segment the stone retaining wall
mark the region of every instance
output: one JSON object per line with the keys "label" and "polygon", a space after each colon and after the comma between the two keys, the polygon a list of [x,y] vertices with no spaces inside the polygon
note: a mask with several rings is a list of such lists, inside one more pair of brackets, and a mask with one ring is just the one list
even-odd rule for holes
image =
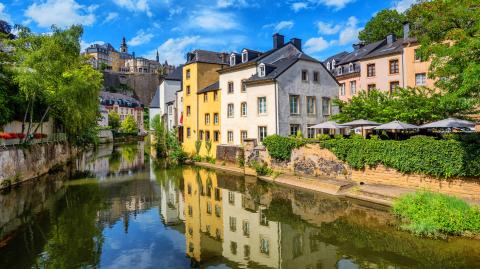
{"label": "stone retaining wall", "polygon": [[22,181],[34,178],[47,173],[55,166],[65,163],[69,158],[75,154],[76,150],[70,148],[68,143],[46,143],[44,144],[35,144],[25,148],[20,147],[4,149],[0,150],[0,184],[5,180],[10,180],[12,184],[17,180]]}
{"label": "stone retaining wall", "polygon": [[447,194],[451,194],[472,199],[480,200],[480,178],[456,178],[447,180],[424,175],[414,174],[403,174],[394,169],[388,168],[382,165],[375,167],[367,167],[361,170],[354,169],[344,162],[338,159],[330,150],[321,148],[318,144],[310,144],[292,151],[291,158],[289,162],[277,162],[270,157],[267,150],[263,147],[256,144],[256,141],[247,141],[245,148],[246,163],[252,160],[265,163],[274,170],[297,175],[314,177],[315,176],[324,176],[335,179],[348,180],[358,182],[391,185],[409,188],[424,189]]}

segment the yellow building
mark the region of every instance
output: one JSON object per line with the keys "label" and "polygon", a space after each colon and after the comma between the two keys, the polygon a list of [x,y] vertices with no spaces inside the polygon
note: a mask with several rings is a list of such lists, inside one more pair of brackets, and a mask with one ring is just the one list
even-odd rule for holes
{"label": "yellow building", "polygon": [[220,92],[218,85],[219,75],[217,71],[226,66],[227,58],[227,54],[201,50],[196,50],[187,54],[187,61],[183,69],[183,123],[184,137],[183,148],[187,153],[192,155],[196,153],[195,146],[195,142],[198,140],[202,141],[200,153],[201,156],[207,156],[207,151],[205,146],[205,142],[210,140],[212,144],[210,156],[215,158],[216,152],[216,145],[218,145],[220,140],[220,103],[221,99]]}
{"label": "yellow building", "polygon": [[223,227],[223,213],[221,191],[218,187],[217,176],[215,172],[203,169],[187,168],[183,170],[184,183],[185,211],[185,224],[186,254],[197,263],[204,262],[208,263],[208,259],[216,257],[218,253],[222,253]]}

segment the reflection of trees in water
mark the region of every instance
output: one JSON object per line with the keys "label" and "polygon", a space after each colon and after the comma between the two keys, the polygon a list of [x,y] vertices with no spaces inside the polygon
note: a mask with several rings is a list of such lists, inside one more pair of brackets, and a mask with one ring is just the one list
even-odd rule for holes
{"label": "reflection of trees in water", "polygon": [[155,160],[151,159],[153,160],[152,165],[153,172],[155,176],[157,182],[161,187],[165,188],[167,182],[174,185],[176,189],[183,190],[183,167],[178,165],[172,166],[168,163],[160,160]]}
{"label": "reflection of trees in water", "polygon": [[131,164],[135,161],[135,157],[137,156],[138,152],[138,145],[136,144],[125,144],[120,147],[121,154],[123,159],[127,161],[130,165]]}
{"label": "reflection of trees in water", "polygon": [[119,151],[114,149],[111,154],[109,158],[109,165],[110,171],[112,171],[116,172],[120,169],[121,161],[121,155]]}

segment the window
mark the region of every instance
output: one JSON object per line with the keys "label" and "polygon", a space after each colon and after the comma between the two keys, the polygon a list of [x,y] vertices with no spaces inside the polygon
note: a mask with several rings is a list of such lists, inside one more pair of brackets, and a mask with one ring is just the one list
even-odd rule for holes
{"label": "window", "polygon": [[[310,138],[314,138],[315,136],[315,129],[311,128],[307,128],[307,137]],[[311,124],[309,125],[307,125],[307,127],[314,126]]]}
{"label": "window", "polygon": [[231,54],[230,59],[230,66],[234,66],[236,63],[236,56],[235,54]]}
{"label": "window", "polygon": [[236,230],[236,218],[234,217],[229,217],[229,225],[230,231],[235,232]]}
{"label": "window", "polygon": [[210,131],[205,131],[205,141],[210,141]]}
{"label": "window", "polygon": [[399,87],[399,81],[392,81],[391,83],[390,81],[390,86],[389,90],[390,94],[393,94],[396,88]]}
{"label": "window", "polygon": [[246,117],[247,115],[247,104],[246,102],[242,102],[241,105],[241,111],[240,115],[243,117]]}
{"label": "window", "polygon": [[269,222],[265,213],[266,210],[265,209],[261,209],[259,212],[259,217],[260,217],[259,221],[260,225],[265,226],[269,226]]}
{"label": "window", "polygon": [[228,143],[232,143],[233,141],[233,131],[228,131],[227,134],[227,139]]}
{"label": "window", "polygon": [[214,101],[218,101],[218,91],[214,91]]}
{"label": "window", "polygon": [[369,91],[376,89],[376,84],[370,84],[368,85],[367,86],[367,92],[371,92]]}
{"label": "window", "polygon": [[235,196],[234,192],[230,191],[228,193],[228,198],[229,204],[234,205],[235,203]]}
{"label": "window", "polygon": [[259,72],[258,70],[259,76],[260,77],[264,77],[265,75],[265,66],[264,64],[260,64],[259,67]]}
{"label": "window", "polygon": [[316,97],[314,96],[307,96],[307,114],[311,114],[310,115],[316,114]]}
{"label": "window", "polygon": [[248,61],[248,53],[246,50],[242,52],[242,63],[244,63]]}
{"label": "window", "polygon": [[193,215],[193,211],[192,206],[189,205],[188,208],[188,215],[191,216]]}
{"label": "window", "polygon": [[302,70],[301,73],[302,81],[306,82],[307,80],[308,82],[308,71],[306,70]]}
{"label": "window", "polygon": [[231,103],[227,105],[227,117],[232,118],[234,117],[234,104]]}
{"label": "window", "polygon": [[293,248],[292,246],[293,253],[293,257],[295,258],[301,256],[303,253],[303,240],[302,236],[297,234],[293,239]]}
{"label": "window", "polygon": [[300,130],[300,125],[298,124],[290,124],[290,135],[292,136],[296,136],[298,131]]}
{"label": "window", "polygon": [[263,254],[269,255],[269,240],[266,238],[262,236],[261,235],[260,242],[260,252]]}
{"label": "window", "polygon": [[214,131],[213,134],[213,140],[216,142],[220,141],[219,140],[219,131]]}
{"label": "window", "polygon": [[342,83],[340,86],[340,94],[341,96],[345,96],[345,83]]}
{"label": "window", "polygon": [[249,259],[250,255],[250,246],[248,245],[244,245],[244,257],[247,259]]}
{"label": "window", "polygon": [[330,110],[331,106],[330,105],[331,101],[330,98],[326,97],[322,97],[322,112],[324,116],[330,115]]}
{"label": "window", "polygon": [[214,125],[218,125],[219,123],[219,117],[218,113],[214,113]]}
{"label": "window", "polygon": [[237,253],[237,243],[232,241],[230,243],[230,250],[233,255],[236,255]]}
{"label": "window", "polygon": [[186,109],[186,115],[189,116],[191,115],[191,110],[190,106],[187,106]]}
{"label": "window", "polygon": [[243,220],[242,225],[243,235],[247,237],[249,237],[250,233],[250,228],[249,221],[247,220]]}
{"label": "window", "polygon": [[299,115],[300,113],[300,107],[299,109],[300,103],[299,105],[300,97],[297,95],[291,95],[289,96],[290,106],[290,114],[293,115]]}
{"label": "window", "polygon": [[215,205],[215,213],[216,217],[221,217],[221,209],[219,205]]}
{"label": "window", "polygon": [[349,72],[354,72],[354,67],[353,63],[350,63],[349,66]]}
{"label": "window", "polygon": [[208,93],[204,93],[204,97],[203,95],[204,99],[204,102],[208,102]]}
{"label": "window", "polygon": [[263,142],[264,139],[267,135],[267,127],[265,126],[259,126],[258,129],[258,133],[259,141],[262,142]]}
{"label": "window", "polygon": [[187,192],[190,196],[192,193],[192,187],[189,183],[187,186]]}
{"label": "window", "polygon": [[241,143],[243,143],[245,139],[247,139],[248,134],[247,131],[243,131],[245,130],[241,131],[240,130]]}
{"label": "window", "polygon": [[190,79],[191,73],[190,74],[190,69],[187,69],[186,72],[186,79]]}
{"label": "window", "polygon": [[191,136],[191,130],[189,126],[187,129],[187,137],[190,138]]}
{"label": "window", "polygon": [[190,95],[191,92],[190,87],[188,84],[186,87],[186,91],[187,95]]}
{"label": "window", "polygon": [[258,114],[266,114],[267,112],[266,101],[266,97],[259,97],[258,100]]}
{"label": "window", "polygon": [[313,74],[313,81],[315,82],[319,82],[319,72],[318,71],[314,71]]}
{"label": "window", "polygon": [[327,69],[330,70],[331,68],[330,62],[327,62]]}
{"label": "window", "polygon": [[419,74],[415,74],[416,84],[418,86],[422,86],[426,85],[426,73],[417,73]]}
{"label": "window", "polygon": [[334,60],[332,60],[332,64],[331,69],[335,69],[336,61]]}
{"label": "window", "polygon": [[172,115],[173,111],[173,109],[171,105],[168,107],[168,114],[171,115]]}
{"label": "window", "polygon": [[247,86],[245,80],[242,80],[241,85],[241,92],[244,92],[242,93],[246,92],[246,88]]}
{"label": "window", "polygon": [[337,73],[338,75],[342,75],[343,73],[343,67],[341,66],[340,65],[337,69]]}
{"label": "window", "polygon": [[210,124],[210,114],[206,113],[208,114],[205,114],[205,124],[208,125]]}
{"label": "window", "polygon": [[397,60],[390,60],[389,63],[389,70],[390,74],[398,74],[399,72],[399,61]]}
{"label": "window", "polygon": [[356,81],[350,81],[350,92],[352,96],[355,95],[356,91]]}
{"label": "window", "polygon": [[212,207],[211,202],[208,201],[207,204],[207,210],[206,208],[207,214],[211,215],[212,213]]}
{"label": "window", "polygon": [[228,93],[231,94],[234,92],[234,86],[233,82],[228,82]]}
{"label": "window", "polygon": [[367,67],[367,77],[374,77],[375,75],[375,64],[368,64]]}
{"label": "window", "polygon": [[204,135],[204,131],[202,130],[200,130],[199,133],[199,140],[203,140]]}

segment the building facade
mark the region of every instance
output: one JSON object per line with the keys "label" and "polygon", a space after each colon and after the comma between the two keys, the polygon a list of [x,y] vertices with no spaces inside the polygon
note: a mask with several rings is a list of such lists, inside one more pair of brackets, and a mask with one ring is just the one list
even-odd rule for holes
{"label": "building facade", "polygon": [[221,111],[221,122],[222,144],[228,144],[241,145],[246,138],[253,138],[261,142],[267,135],[278,134],[284,136],[295,135],[300,131],[306,136],[313,137],[313,133],[307,127],[327,120],[330,115],[336,112],[336,108],[332,108],[332,100],[338,96],[338,85],[335,79],[325,68],[322,63],[303,53],[301,46],[301,40],[294,38],[286,44],[282,35],[276,34],[273,37],[273,49],[264,53],[244,49],[241,54],[231,53],[230,58],[230,67],[220,70],[220,86],[222,94]]}
{"label": "building facade", "polygon": [[130,96],[122,94],[103,91],[100,94],[100,104],[102,108],[109,112],[113,111],[117,113],[120,117],[121,122],[126,119],[127,116],[132,116],[136,123],[139,130],[142,134],[145,131],[144,126],[143,117],[144,113],[143,106],[138,100]]}
{"label": "building facade", "polygon": [[183,148],[187,153],[192,155],[196,153],[195,145],[197,140],[202,142],[199,154],[202,156],[207,156],[207,150],[205,146],[205,141],[212,141],[212,146],[210,156],[215,158],[216,146],[220,140],[220,108],[221,96],[218,87],[218,79],[219,75],[217,71],[226,66],[226,55],[222,53],[200,50],[196,50],[187,54],[187,61],[183,68],[183,83],[182,87],[183,95],[183,114],[182,118],[183,128]]}

